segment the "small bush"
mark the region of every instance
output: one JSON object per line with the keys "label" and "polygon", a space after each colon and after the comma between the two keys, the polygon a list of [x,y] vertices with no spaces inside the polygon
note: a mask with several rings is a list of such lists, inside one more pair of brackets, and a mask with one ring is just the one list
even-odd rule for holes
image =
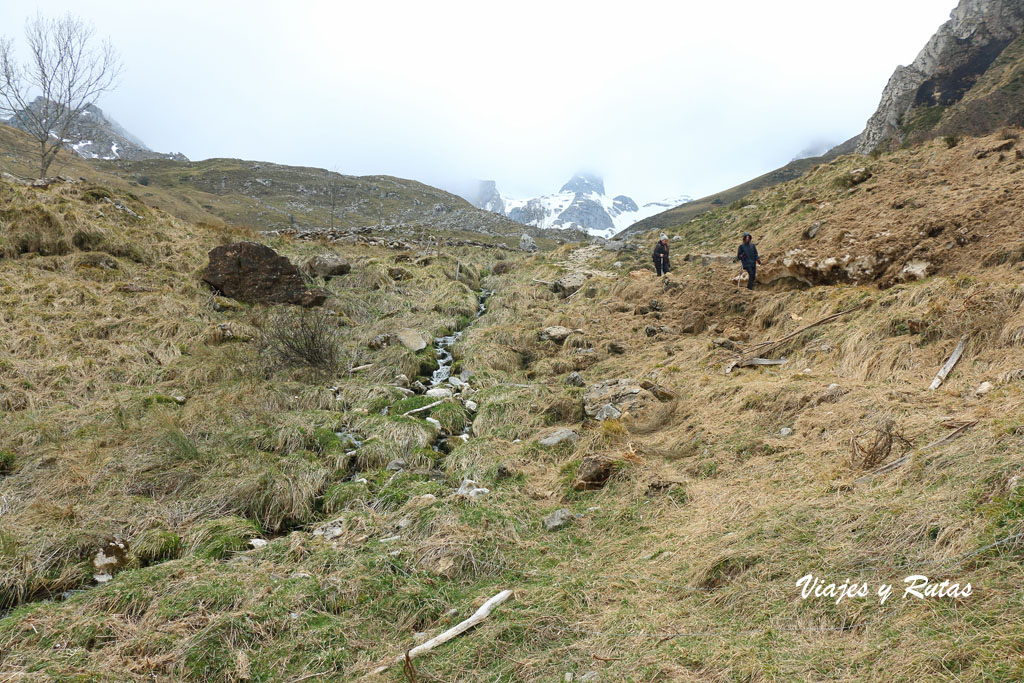
{"label": "small bush", "polygon": [[947,148],[953,148],[957,146],[960,141],[960,137],[957,135],[947,135],[942,139]]}
{"label": "small bush", "polygon": [[324,311],[303,309],[285,309],[271,317],[261,328],[259,342],[261,355],[273,364],[288,367],[306,367],[324,375],[334,375],[342,365],[341,332],[336,320]]}

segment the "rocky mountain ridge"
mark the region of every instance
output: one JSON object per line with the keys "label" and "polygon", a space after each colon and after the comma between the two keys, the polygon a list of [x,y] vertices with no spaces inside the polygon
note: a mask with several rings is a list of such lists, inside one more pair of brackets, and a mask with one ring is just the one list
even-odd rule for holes
{"label": "rocky mountain ridge", "polygon": [[639,221],[689,200],[688,196],[639,204],[629,196],[621,195],[610,197],[606,195],[603,179],[591,173],[577,173],[554,194],[528,199],[515,199],[502,196],[494,181],[481,181],[475,193],[467,199],[478,208],[504,215],[519,223],[547,229],[577,229],[598,237],[609,238]]}
{"label": "rocky mountain ridge", "polygon": [[[188,158],[180,153],[167,154],[153,151],[94,104],[89,104],[73,121],[67,137],[64,141],[65,146],[83,159],[123,160],[167,159],[186,162]],[[13,114],[10,118],[0,122],[22,130],[30,130],[27,121],[32,115],[31,111],[22,110]],[[42,107],[44,102],[42,98],[37,97],[27,108],[38,111]]]}

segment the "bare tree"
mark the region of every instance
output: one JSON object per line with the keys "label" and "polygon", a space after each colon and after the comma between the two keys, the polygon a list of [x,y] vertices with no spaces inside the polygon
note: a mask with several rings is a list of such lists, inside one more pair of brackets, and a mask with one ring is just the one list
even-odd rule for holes
{"label": "bare tree", "polygon": [[121,63],[109,39],[99,42],[94,38],[95,28],[70,13],[61,18],[44,18],[40,14],[26,22],[25,32],[30,57],[24,64],[16,57],[13,39],[0,37],[0,111],[17,118],[13,123],[28,133],[38,145],[39,177],[44,177],[79,115],[102,94],[113,88],[121,69]]}

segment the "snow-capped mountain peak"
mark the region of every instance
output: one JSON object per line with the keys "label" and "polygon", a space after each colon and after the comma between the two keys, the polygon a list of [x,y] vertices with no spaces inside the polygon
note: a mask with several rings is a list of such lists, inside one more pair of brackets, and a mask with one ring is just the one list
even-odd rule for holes
{"label": "snow-capped mountain peak", "polygon": [[676,198],[639,204],[627,195],[606,196],[603,178],[589,173],[577,173],[556,193],[528,199],[517,199],[501,196],[494,181],[480,181],[476,196],[467,198],[477,207],[505,215],[518,222],[546,229],[581,229],[594,236],[609,238],[633,224],[652,215],[690,201],[690,197],[683,195]]}

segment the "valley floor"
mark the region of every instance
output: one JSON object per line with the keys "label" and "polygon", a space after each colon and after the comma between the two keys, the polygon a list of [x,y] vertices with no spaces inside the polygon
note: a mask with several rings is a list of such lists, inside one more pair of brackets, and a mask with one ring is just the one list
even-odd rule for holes
{"label": "valley floor", "polygon": [[[1024,605],[1020,577],[1024,537],[1024,287],[1018,262],[1005,262],[888,287],[854,284],[747,291],[734,285],[735,266],[676,259],[672,275],[654,278],[646,251],[572,248],[527,255],[497,249],[395,250],[351,242],[267,241],[298,264],[325,251],[350,260],[351,273],[323,282],[338,357],[331,367],[290,365],[265,342],[270,331],[308,315],[213,297],[198,279],[210,248],[254,235],[188,224],[120,197],[140,218],[113,209],[91,188],[73,185],[43,191],[4,185],[0,266],[0,595],[0,680],[744,680],[1018,680],[1024,677]],[[431,348],[413,353],[394,338],[407,328],[431,338],[465,329],[454,348],[454,373],[468,384],[437,400],[396,388],[395,375],[428,377],[437,364]],[[477,627],[403,666],[373,670],[463,620],[502,589],[514,594]],[[971,585],[970,595],[919,598],[904,593],[906,576]],[[866,596],[801,595],[800,579],[810,573],[827,584],[867,583]],[[96,583],[93,559],[113,541],[126,550],[110,582]],[[963,337],[963,356],[938,390],[928,385]],[[725,369],[754,354],[786,363]],[[441,433],[458,434],[469,425],[468,437],[434,451]],[[471,498],[456,493],[467,479],[488,491]],[[484,316],[474,319],[481,290],[491,291]],[[564,525],[549,531],[544,521],[562,508]],[[571,273],[582,273],[579,289],[556,284]],[[885,583],[894,587],[884,604],[876,591]]]}

